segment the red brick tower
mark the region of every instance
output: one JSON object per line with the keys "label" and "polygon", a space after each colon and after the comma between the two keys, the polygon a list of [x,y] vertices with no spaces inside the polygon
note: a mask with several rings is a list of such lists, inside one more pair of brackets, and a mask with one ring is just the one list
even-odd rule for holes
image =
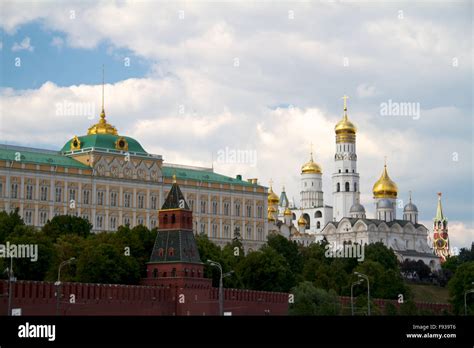
{"label": "red brick tower", "polygon": [[193,315],[214,314],[208,303],[209,292],[211,288],[211,279],[203,278],[203,271],[204,265],[201,261],[192,228],[193,224],[192,214],[178,185],[174,176],[173,184],[163,205],[159,212],[159,227],[153,250],[147,266],[147,277],[141,282],[145,285],[168,287],[172,288],[176,305],[175,315]]}

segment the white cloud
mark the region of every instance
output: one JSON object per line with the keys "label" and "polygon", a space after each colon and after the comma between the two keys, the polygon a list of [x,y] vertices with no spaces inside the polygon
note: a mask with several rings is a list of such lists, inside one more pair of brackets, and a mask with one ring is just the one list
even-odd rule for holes
{"label": "white cloud", "polygon": [[[215,169],[232,176],[238,173],[248,177],[258,177],[263,185],[273,178],[277,192],[285,185],[289,196],[299,200],[299,167],[308,159],[309,143],[314,143],[316,161],[322,165],[325,197],[331,205],[331,179],[334,151],[334,125],[341,118],[343,94],[349,94],[349,116],[357,127],[358,166],[361,177],[362,202],[370,215],[373,209],[371,187],[382,171],[384,156],[388,156],[389,172],[398,185],[402,199],[412,190],[422,216],[429,219],[436,201],[435,192],[442,191],[454,197],[449,203],[454,217],[458,221],[472,215],[472,189],[466,188],[472,175],[472,135],[466,124],[471,124],[470,99],[463,91],[470,84],[472,51],[468,40],[459,40],[470,27],[470,19],[462,7],[439,5],[437,12],[429,7],[408,7],[403,22],[398,19],[398,6],[376,5],[355,9],[350,3],[296,3],[291,6],[295,14],[294,20],[288,20],[288,4],[244,3],[169,3],[135,2],[74,4],[75,17],[70,17],[70,6],[52,2],[42,6],[35,3],[30,7],[7,2],[1,24],[8,33],[14,33],[22,24],[37,20],[47,29],[64,38],[53,42],[79,48],[92,49],[105,42],[112,53],[117,48],[124,48],[149,61],[153,66],[146,78],[130,79],[106,86],[106,111],[108,119],[123,134],[134,136],[151,152],[162,154],[166,161],[208,166],[212,157],[222,148],[255,149],[258,155],[257,166],[218,163]],[[20,91],[3,90],[0,101],[5,105],[1,138],[7,141],[33,145],[43,144],[59,147],[71,136],[84,133],[92,122],[83,116],[61,117],[55,115],[55,104],[66,100],[81,103],[100,102],[100,86],[85,85],[62,87],[47,82],[40,89]],[[420,102],[421,118],[416,121],[407,117],[380,117],[380,103],[388,100]],[[451,65],[453,56],[458,57],[460,64],[455,70]],[[453,152],[459,152],[459,162],[452,161]],[[343,57],[349,58],[349,67],[343,67]],[[290,103],[294,108],[273,108]],[[179,10],[184,10],[184,19],[179,19]],[[234,66],[236,56],[241,64]]]}
{"label": "white cloud", "polygon": [[25,37],[20,43],[15,42],[12,47],[11,50],[14,52],[23,51],[23,50],[31,52],[33,52],[34,48],[31,44],[31,41],[29,37]]}

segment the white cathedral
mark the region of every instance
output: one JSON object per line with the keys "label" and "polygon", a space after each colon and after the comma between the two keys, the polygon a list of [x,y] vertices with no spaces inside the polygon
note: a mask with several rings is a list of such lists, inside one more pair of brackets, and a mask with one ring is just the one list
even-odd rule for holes
{"label": "white cathedral", "polygon": [[360,202],[359,174],[357,170],[356,137],[356,128],[347,115],[347,97],[344,96],[344,118],[335,125],[336,140],[335,167],[332,176],[333,206],[325,205],[322,188],[322,169],[314,160],[312,152],[309,161],[301,167],[301,177],[300,207],[289,201],[284,188],[279,198],[270,185],[268,199],[268,233],[277,233],[305,245],[326,239],[330,244],[358,243],[362,245],[381,242],[392,248],[400,261],[408,259],[417,261],[421,260],[434,270],[440,268],[440,258],[433,252],[429,231],[424,225],[418,223],[418,209],[412,202],[411,195],[408,203],[404,206],[402,219],[397,219],[396,208],[398,193],[397,185],[389,178],[386,163],[381,176],[373,186],[373,194],[376,210],[374,219],[367,219],[365,208]]}

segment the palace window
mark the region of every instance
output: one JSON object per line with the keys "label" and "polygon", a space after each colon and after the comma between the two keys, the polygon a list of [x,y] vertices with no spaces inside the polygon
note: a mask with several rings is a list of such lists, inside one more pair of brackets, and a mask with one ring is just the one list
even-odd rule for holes
{"label": "palace window", "polygon": [[188,206],[189,204],[190,210],[192,210],[193,212],[194,208],[194,201],[193,199],[189,199],[188,202]]}
{"label": "palace window", "polygon": [[206,225],[205,223],[201,223],[200,226],[200,233],[203,234],[205,233]]}
{"label": "palace window", "polygon": [[257,239],[261,241],[263,240],[263,232],[262,228],[258,228],[257,231]]}
{"label": "palace window", "polygon": [[247,239],[251,239],[252,237],[252,229],[249,225],[246,229],[246,235]]}
{"label": "palace window", "polygon": [[345,191],[348,192],[350,191],[350,186],[349,182],[346,182],[345,185]]}
{"label": "palace window", "polygon": [[61,202],[62,200],[62,188],[60,187],[56,187],[55,190],[55,202]]}
{"label": "palace window", "polygon": [[137,220],[137,224],[139,225],[143,225],[144,223],[144,219],[141,217],[140,216]]}
{"label": "palace window", "polygon": [[155,219],[151,219],[150,222],[150,227],[152,228],[156,227],[156,220]]}
{"label": "palace window", "polygon": [[217,214],[218,203],[215,201],[213,201],[212,204],[212,212],[213,214]]}
{"label": "palace window", "polygon": [[240,203],[236,203],[235,206],[235,216],[240,216]]}
{"label": "palace window", "polygon": [[340,183],[337,183],[337,192],[340,192]]}
{"label": "palace window", "polygon": [[228,225],[224,225],[224,238],[230,238],[230,226]]}
{"label": "palace window", "polygon": [[48,213],[45,211],[41,211],[40,214],[40,224],[43,225],[47,222],[48,217]]}
{"label": "palace window", "polygon": [[4,183],[0,182],[0,197],[3,197],[3,184]]}
{"label": "palace window", "polygon": [[140,194],[138,196],[138,207],[139,209],[143,209],[144,207],[144,195]]}
{"label": "palace window", "polygon": [[257,206],[257,216],[258,218],[262,218],[263,214],[263,207],[261,206]]}
{"label": "palace window", "polygon": [[18,198],[18,184],[12,184],[12,192],[10,192],[10,197],[13,198]]}
{"label": "palace window", "polygon": [[157,208],[157,196],[151,196],[151,209],[156,210]]}
{"label": "palace window", "polygon": [[48,200],[47,196],[48,192],[48,187],[44,186],[41,186],[40,191],[40,200],[42,201],[46,201]]}
{"label": "palace window", "polygon": [[201,209],[201,213],[204,214],[206,213],[206,201],[201,201],[200,204]]}
{"label": "palace window", "polygon": [[87,204],[89,204],[90,196],[90,191],[88,190],[83,190],[83,204],[89,205]]}
{"label": "palace window", "polygon": [[113,230],[115,230],[117,226],[116,225],[117,218],[114,216],[113,215],[110,219],[110,228]]}
{"label": "palace window", "polygon": [[130,218],[129,217],[125,217],[123,218],[124,224],[125,225],[130,225]]}
{"label": "palace window", "polygon": [[226,202],[224,204],[224,215],[228,215],[226,216],[230,215],[230,204]]}
{"label": "palace window", "polygon": [[218,237],[217,232],[217,224],[213,224],[212,227],[212,237],[216,238]]}
{"label": "palace window", "polygon": [[88,221],[89,221],[89,215],[87,214],[83,214],[82,217],[84,219]]}
{"label": "palace window", "polygon": [[117,192],[111,192],[110,197],[110,206],[114,207],[117,206]]}
{"label": "palace window", "polygon": [[74,189],[70,189],[69,192],[69,201],[74,200],[75,202],[76,196],[76,190]]}
{"label": "palace window", "polygon": [[33,212],[29,210],[25,211],[25,213],[24,218],[25,224],[30,225],[32,224],[32,218]]}
{"label": "palace window", "polygon": [[103,205],[104,203],[104,192],[102,191],[98,191],[97,194],[97,205]]}
{"label": "palace window", "polygon": [[33,186],[31,185],[27,185],[26,188],[26,199],[28,200],[32,200],[33,198]]}
{"label": "palace window", "polygon": [[124,196],[124,207],[129,208],[130,206],[131,198],[131,194],[129,193],[125,193]]}
{"label": "palace window", "polygon": [[252,215],[252,209],[251,205],[246,205],[247,217],[251,217]]}
{"label": "palace window", "polygon": [[96,218],[96,226],[97,230],[98,228],[102,228],[103,224],[103,217],[100,215],[99,214]]}

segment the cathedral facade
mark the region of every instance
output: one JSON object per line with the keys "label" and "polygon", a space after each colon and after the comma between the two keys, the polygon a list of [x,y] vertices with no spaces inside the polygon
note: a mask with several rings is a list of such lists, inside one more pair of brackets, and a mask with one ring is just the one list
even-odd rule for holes
{"label": "cathedral facade", "polygon": [[[301,170],[301,191],[299,207],[289,203],[285,191],[280,198],[270,189],[268,199],[269,233],[279,233],[303,244],[325,240],[337,247],[349,243],[357,243],[362,245],[380,242],[393,249],[399,260],[421,260],[434,270],[440,268],[440,262],[444,261],[449,251],[447,235],[447,222],[442,213],[440,200],[434,224],[435,231],[432,239],[428,228],[418,222],[418,210],[410,195],[409,202],[403,207],[403,216],[397,219],[398,187],[389,176],[386,163],[380,177],[374,184],[372,190],[375,208],[375,216],[367,219],[365,207],[360,203],[359,174],[357,170],[356,135],[357,129],[349,119],[347,113],[347,99],[345,95],[343,118],[335,125],[335,142],[334,171],[332,175],[332,206],[325,204],[322,188],[322,171],[311,155],[310,161],[304,164]],[[275,209],[278,204],[280,209]]]}
{"label": "cathedral facade", "polygon": [[103,108],[99,122],[88,129],[87,134],[73,137],[58,151],[7,145],[0,145],[0,209],[9,212],[17,208],[25,223],[39,228],[55,216],[69,214],[88,219],[93,226],[93,231],[115,231],[121,225],[137,226],[142,225],[153,228],[158,226],[158,210],[171,188],[174,174],[194,215],[193,230],[197,233],[207,234],[211,240],[222,246],[231,241],[237,230],[246,249],[257,249],[265,243],[267,235],[267,188],[257,184],[257,179],[242,180],[240,174],[233,178],[216,173],[212,169],[165,163],[161,155],[149,154],[135,139],[119,134],[116,128],[107,122]]}

